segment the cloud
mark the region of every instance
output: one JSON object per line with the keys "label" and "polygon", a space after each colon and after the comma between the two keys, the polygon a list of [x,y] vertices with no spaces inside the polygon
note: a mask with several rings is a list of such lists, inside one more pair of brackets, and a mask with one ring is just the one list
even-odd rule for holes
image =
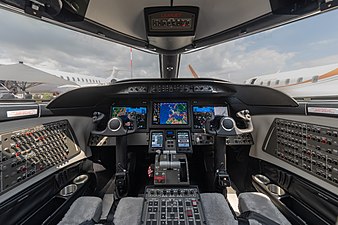
{"label": "cloud", "polygon": [[[190,63],[200,77],[210,77],[230,80],[241,83],[250,77],[282,71],[286,71],[305,67],[336,63],[338,59],[337,51],[333,47],[338,40],[334,34],[338,32],[331,27],[325,28],[332,32],[329,38],[323,39],[322,34],[326,31],[317,32],[313,25],[305,27],[303,22],[295,26],[291,25],[281,27],[259,34],[254,35],[191,53],[181,55],[180,77],[192,77],[188,67]],[[130,78],[130,48],[121,45],[86,35],[10,12],[5,11],[0,9],[0,26],[2,31],[0,37],[0,63],[14,63],[21,61],[34,66],[69,72],[98,76],[108,76],[115,66],[123,70],[119,72],[118,78]],[[160,77],[159,58],[157,54],[150,54],[133,49],[133,77]],[[330,21],[336,21],[332,17]],[[333,17],[333,13],[328,15]]]}
{"label": "cloud", "polygon": [[[34,66],[69,72],[98,76],[108,76],[113,67],[122,68],[126,70],[130,70],[130,49],[124,46],[76,32],[40,21],[29,18],[28,17],[0,10],[0,26],[3,31],[0,37],[0,62],[7,63],[16,63],[20,61]],[[133,73],[135,77],[140,76],[158,76],[158,56],[144,53],[137,50],[133,50]],[[121,76],[126,73],[128,77],[131,72],[127,73],[121,71]]]}
{"label": "cloud", "polygon": [[[251,77],[261,75],[264,73],[273,73],[277,70],[280,70],[286,66],[288,61],[292,59],[297,54],[294,52],[284,52],[278,49],[270,48],[261,48],[255,49],[256,42],[246,42],[242,40],[237,40],[237,41],[226,43],[220,46],[213,47],[196,53],[188,54],[183,56],[182,63],[183,68],[187,68],[187,64],[191,64],[198,74],[202,77],[208,77],[224,79],[229,79],[232,81],[241,83],[245,80]],[[184,70],[186,77],[191,77],[190,70]]]}
{"label": "cloud", "polygon": [[312,60],[306,61],[301,61],[294,63],[293,67],[298,68],[302,68],[313,67],[332,64],[337,64],[338,62],[338,54],[335,55],[330,55],[325,57],[317,58]]}

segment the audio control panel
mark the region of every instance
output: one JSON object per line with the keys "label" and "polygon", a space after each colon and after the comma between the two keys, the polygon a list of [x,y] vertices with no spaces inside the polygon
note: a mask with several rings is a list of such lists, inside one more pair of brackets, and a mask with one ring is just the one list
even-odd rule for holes
{"label": "audio control panel", "polygon": [[0,136],[0,170],[1,177],[0,182],[0,193],[7,191],[16,186],[24,182],[37,174],[42,172],[54,166],[58,166],[66,163],[69,159],[78,154],[80,150],[75,143],[72,133],[70,125],[67,120],[60,121],[49,123],[27,129],[24,129],[2,134]]}
{"label": "audio control panel", "polygon": [[[251,133],[244,133],[246,134],[241,134],[233,136],[228,136],[224,139],[226,139],[226,145],[253,145],[254,143]],[[212,135],[201,133],[193,133],[192,137],[193,145],[214,145],[214,138]]]}
{"label": "audio control panel", "polygon": [[337,186],[338,186],[338,129],[330,127],[282,119],[275,119],[272,126],[271,131],[272,133],[269,142],[267,143],[265,151],[279,158],[316,176]]}
{"label": "audio control panel", "polygon": [[143,206],[141,223],[147,225],[158,225],[166,224],[176,225],[174,224],[183,225],[199,225],[206,224],[205,218],[200,198],[199,192],[197,187],[192,187],[191,186],[184,188],[166,188],[150,187],[146,187],[144,203]]}

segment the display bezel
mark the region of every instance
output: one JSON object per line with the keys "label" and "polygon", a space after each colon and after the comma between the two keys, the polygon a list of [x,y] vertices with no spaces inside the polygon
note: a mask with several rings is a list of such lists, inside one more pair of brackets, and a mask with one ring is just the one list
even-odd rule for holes
{"label": "display bezel", "polygon": [[[163,149],[164,147],[165,140],[164,139],[164,135],[163,131],[153,131],[152,133],[151,131],[150,140],[150,145],[151,149]],[[162,137],[162,145],[159,147],[154,147],[153,144],[153,136],[156,134],[161,135]]]}
{"label": "display bezel", "polygon": [[201,131],[204,129],[200,128],[195,128],[194,117],[194,107],[200,107],[198,108],[207,107],[222,107],[226,108],[227,112],[227,115],[223,115],[225,116],[229,116],[229,108],[227,104],[213,104],[215,105],[209,104],[200,104],[196,105],[192,105],[191,110],[192,130],[195,131]]}
{"label": "display bezel", "polygon": [[143,128],[139,128],[136,130],[141,130],[143,131],[148,130],[149,113],[149,109],[147,105],[114,105],[114,104],[110,106],[110,118],[114,117],[113,116],[113,108],[144,108],[146,109],[145,120],[145,127]]}
{"label": "display bezel", "polygon": [[[182,131],[180,130],[176,132],[177,142],[177,148],[180,149],[187,149],[191,148],[192,144],[191,143],[190,132],[188,131]],[[190,145],[186,146],[179,146],[179,134],[182,133],[183,135],[183,133],[187,135],[188,139],[188,144]]]}
{"label": "display bezel", "polygon": [[[155,101],[151,102],[151,107],[152,111],[151,112],[151,120],[150,124],[152,127],[159,128],[157,127],[166,128],[185,128],[189,127],[191,123],[190,119],[191,109],[190,105],[188,101],[176,100],[172,100],[174,101]],[[187,124],[154,124],[154,120],[153,122],[155,104],[159,104],[157,103],[183,103],[187,105]]]}

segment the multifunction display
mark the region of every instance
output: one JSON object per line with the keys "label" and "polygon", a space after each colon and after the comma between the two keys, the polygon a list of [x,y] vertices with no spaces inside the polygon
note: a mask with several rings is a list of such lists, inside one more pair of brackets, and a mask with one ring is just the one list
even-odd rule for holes
{"label": "multifunction display", "polygon": [[168,103],[164,102],[155,102],[157,103],[153,103],[153,112],[152,123],[155,125],[184,125],[188,124],[188,106],[186,102],[172,102]]}
{"label": "multifunction display", "polygon": [[131,119],[134,115],[135,116],[137,121],[137,125],[139,129],[146,129],[147,127],[147,108],[145,107],[117,107],[113,106],[112,109],[112,117],[120,117],[124,123],[124,127],[130,130],[133,129],[133,125],[131,121]]}
{"label": "multifunction display", "polygon": [[205,123],[208,119],[212,119],[217,115],[224,116],[228,116],[228,111],[227,107],[221,106],[194,106],[193,109],[193,127],[196,129],[204,129],[205,127]]}

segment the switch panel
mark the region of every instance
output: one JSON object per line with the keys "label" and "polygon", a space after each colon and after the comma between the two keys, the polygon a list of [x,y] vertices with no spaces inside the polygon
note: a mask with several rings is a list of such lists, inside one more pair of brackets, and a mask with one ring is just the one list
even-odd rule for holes
{"label": "switch panel", "polygon": [[202,205],[197,187],[175,188],[164,188],[146,187],[145,198],[143,206],[141,223],[147,225],[158,225],[166,224],[176,225],[174,224],[183,225],[201,225],[206,224],[205,218]]}
{"label": "switch panel", "polygon": [[275,119],[271,128],[271,136],[264,150],[280,159],[285,161],[314,175],[326,181],[338,186],[338,129],[330,127],[307,123],[282,119]]}
{"label": "switch panel", "polygon": [[54,122],[45,124],[31,128],[5,133],[0,135],[0,139],[1,177],[0,192],[5,192],[36,175],[52,167],[64,164],[71,158],[81,152],[75,143],[70,126],[67,120]]}

